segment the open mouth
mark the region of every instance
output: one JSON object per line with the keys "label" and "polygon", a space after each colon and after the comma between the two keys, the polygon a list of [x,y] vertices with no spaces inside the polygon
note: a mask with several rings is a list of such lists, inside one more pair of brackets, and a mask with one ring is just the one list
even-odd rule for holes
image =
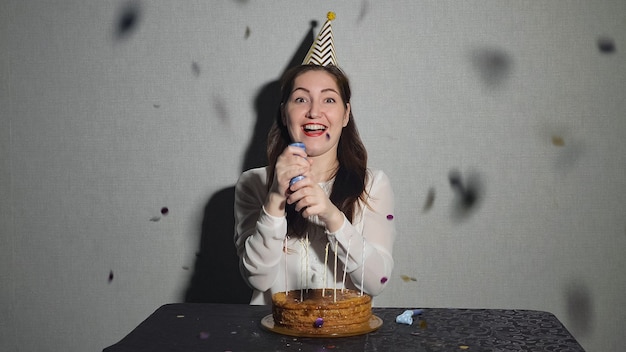
{"label": "open mouth", "polygon": [[317,136],[322,134],[326,131],[327,127],[323,125],[319,124],[307,124],[303,126],[303,130],[306,135],[313,136]]}

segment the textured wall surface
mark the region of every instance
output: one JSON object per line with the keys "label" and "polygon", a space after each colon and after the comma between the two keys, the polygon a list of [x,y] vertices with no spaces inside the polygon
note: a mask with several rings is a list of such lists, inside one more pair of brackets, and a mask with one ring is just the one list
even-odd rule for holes
{"label": "textured wall surface", "polygon": [[370,155],[370,166],[385,170],[395,186],[398,238],[395,249],[396,268],[387,289],[374,300],[377,306],[504,308],[534,309],[554,312],[588,351],[614,351],[622,349],[623,322],[626,318],[626,138],[626,59],[626,1],[373,1],[369,0],[333,1],[16,1],[0,1],[0,244],[0,351],[97,351],[118,341],[158,307],[169,302],[220,300],[214,293],[239,299],[240,283],[231,273],[232,188],[242,170],[262,164],[264,135],[275,111],[276,81],[289,63],[303,59],[302,49],[331,9],[338,15],[333,24],[339,64],[349,73],[353,88],[353,112]]}

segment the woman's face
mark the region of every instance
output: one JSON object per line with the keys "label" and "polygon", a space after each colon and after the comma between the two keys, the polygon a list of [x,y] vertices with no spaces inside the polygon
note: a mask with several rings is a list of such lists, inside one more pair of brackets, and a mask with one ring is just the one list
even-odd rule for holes
{"label": "woman's face", "polygon": [[324,71],[311,70],[301,74],[295,79],[293,89],[285,107],[284,122],[293,141],[305,143],[307,154],[312,157],[319,156],[331,153],[336,157],[337,147],[342,130],[348,123],[350,112],[350,105],[344,103],[334,76]]}

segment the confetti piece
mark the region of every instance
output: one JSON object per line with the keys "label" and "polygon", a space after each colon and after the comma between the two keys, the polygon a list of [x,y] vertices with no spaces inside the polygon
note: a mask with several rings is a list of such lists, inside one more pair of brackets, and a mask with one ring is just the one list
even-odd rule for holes
{"label": "confetti piece", "polygon": [[192,67],[192,73],[195,75],[193,76],[199,77],[200,75],[200,67],[198,63],[196,62],[192,62],[191,69]]}
{"label": "confetti piece", "polygon": [[435,189],[431,187],[428,192],[426,200],[423,207],[423,212],[426,212],[431,209],[434,203],[435,197]]}
{"label": "confetti piece", "polygon": [[161,105],[159,104],[153,104],[153,107],[157,109],[159,109]]}
{"label": "confetti piece", "polygon": [[419,322],[419,326],[421,329],[425,329],[427,328],[427,324],[425,320],[420,320]]}
{"label": "confetti piece", "polygon": [[191,269],[187,266],[183,266],[182,269],[184,270],[188,270]]}
{"label": "confetti piece", "polygon": [[324,322],[323,318],[317,318],[314,323],[314,327],[316,328],[320,328],[322,327]]}
{"label": "confetti piece", "polygon": [[151,220],[149,221],[156,222],[160,221],[161,217],[160,216],[156,216],[149,219]]}
{"label": "confetti piece", "polygon": [[246,29],[244,35],[244,39],[248,39],[250,37],[251,31],[249,26],[246,26]]}
{"label": "confetti piece", "polygon": [[136,27],[139,20],[139,7],[137,3],[132,4],[128,4],[122,11],[117,22],[116,33],[118,39],[128,36]]}
{"label": "confetti piece", "polygon": [[387,282],[388,280],[388,278],[386,277],[382,277],[380,280],[381,284],[383,284]]}
{"label": "confetti piece", "polygon": [[417,281],[417,279],[416,278],[405,275],[400,275],[401,279],[406,282],[413,281]]}
{"label": "confetti piece", "polygon": [[175,317],[179,318],[183,318],[186,316],[184,315],[178,315]]}
{"label": "confetti piece", "polygon": [[465,182],[462,181],[460,172],[456,170],[452,170],[449,174],[449,181],[452,188],[457,194],[457,198],[458,202],[456,208],[458,215],[466,215],[478,202],[482,192],[482,189],[479,175],[475,174],[471,174],[467,177]]}
{"label": "confetti piece", "polygon": [[358,18],[358,22],[360,23],[366,16],[369,11],[369,5],[367,1],[363,1],[361,5],[361,7]]}
{"label": "confetti piece", "polygon": [[227,122],[229,121],[229,117],[228,110],[224,101],[224,100],[217,96],[213,99],[215,100],[214,106],[216,113],[217,117],[223,122]]}
{"label": "confetti piece", "polygon": [[326,133],[326,139],[329,140],[330,140],[331,137],[329,133]]}
{"label": "confetti piece", "polygon": [[614,39],[606,37],[603,37],[598,39],[597,44],[599,51],[604,54],[611,54],[615,52],[616,50]]}
{"label": "confetti piece", "polygon": [[552,144],[556,146],[562,146],[564,145],[564,141],[562,137],[554,135],[552,137]]}
{"label": "confetti piece", "polygon": [[161,214],[163,215],[167,215],[169,213],[169,209],[166,207],[162,207],[161,210]]}
{"label": "confetti piece", "polygon": [[507,52],[499,48],[482,48],[474,51],[471,58],[474,66],[477,72],[487,87],[494,88],[502,85],[506,80],[508,78],[513,66],[513,61]]}
{"label": "confetti piece", "polygon": [[108,281],[109,285],[113,280],[114,278],[114,274],[112,270],[111,270],[108,277]]}
{"label": "confetti piece", "polygon": [[469,346],[464,345],[460,345],[459,348],[459,349],[464,350],[470,349],[469,348]]}
{"label": "confetti piece", "polygon": [[391,214],[390,214],[385,217],[389,220],[393,220],[394,218],[395,217]]}
{"label": "confetti piece", "polygon": [[199,338],[203,340],[205,340],[209,338],[210,337],[210,333],[206,332],[205,333],[204,331],[199,333]]}

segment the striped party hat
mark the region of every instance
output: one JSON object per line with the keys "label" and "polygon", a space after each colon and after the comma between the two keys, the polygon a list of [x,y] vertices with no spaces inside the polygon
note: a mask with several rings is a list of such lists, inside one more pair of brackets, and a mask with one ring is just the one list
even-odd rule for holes
{"label": "striped party hat", "polygon": [[334,12],[328,12],[327,19],[316,38],[302,64],[310,64],[324,66],[332,65],[337,66],[337,61],[334,48],[332,27],[331,26],[331,21],[336,17]]}

